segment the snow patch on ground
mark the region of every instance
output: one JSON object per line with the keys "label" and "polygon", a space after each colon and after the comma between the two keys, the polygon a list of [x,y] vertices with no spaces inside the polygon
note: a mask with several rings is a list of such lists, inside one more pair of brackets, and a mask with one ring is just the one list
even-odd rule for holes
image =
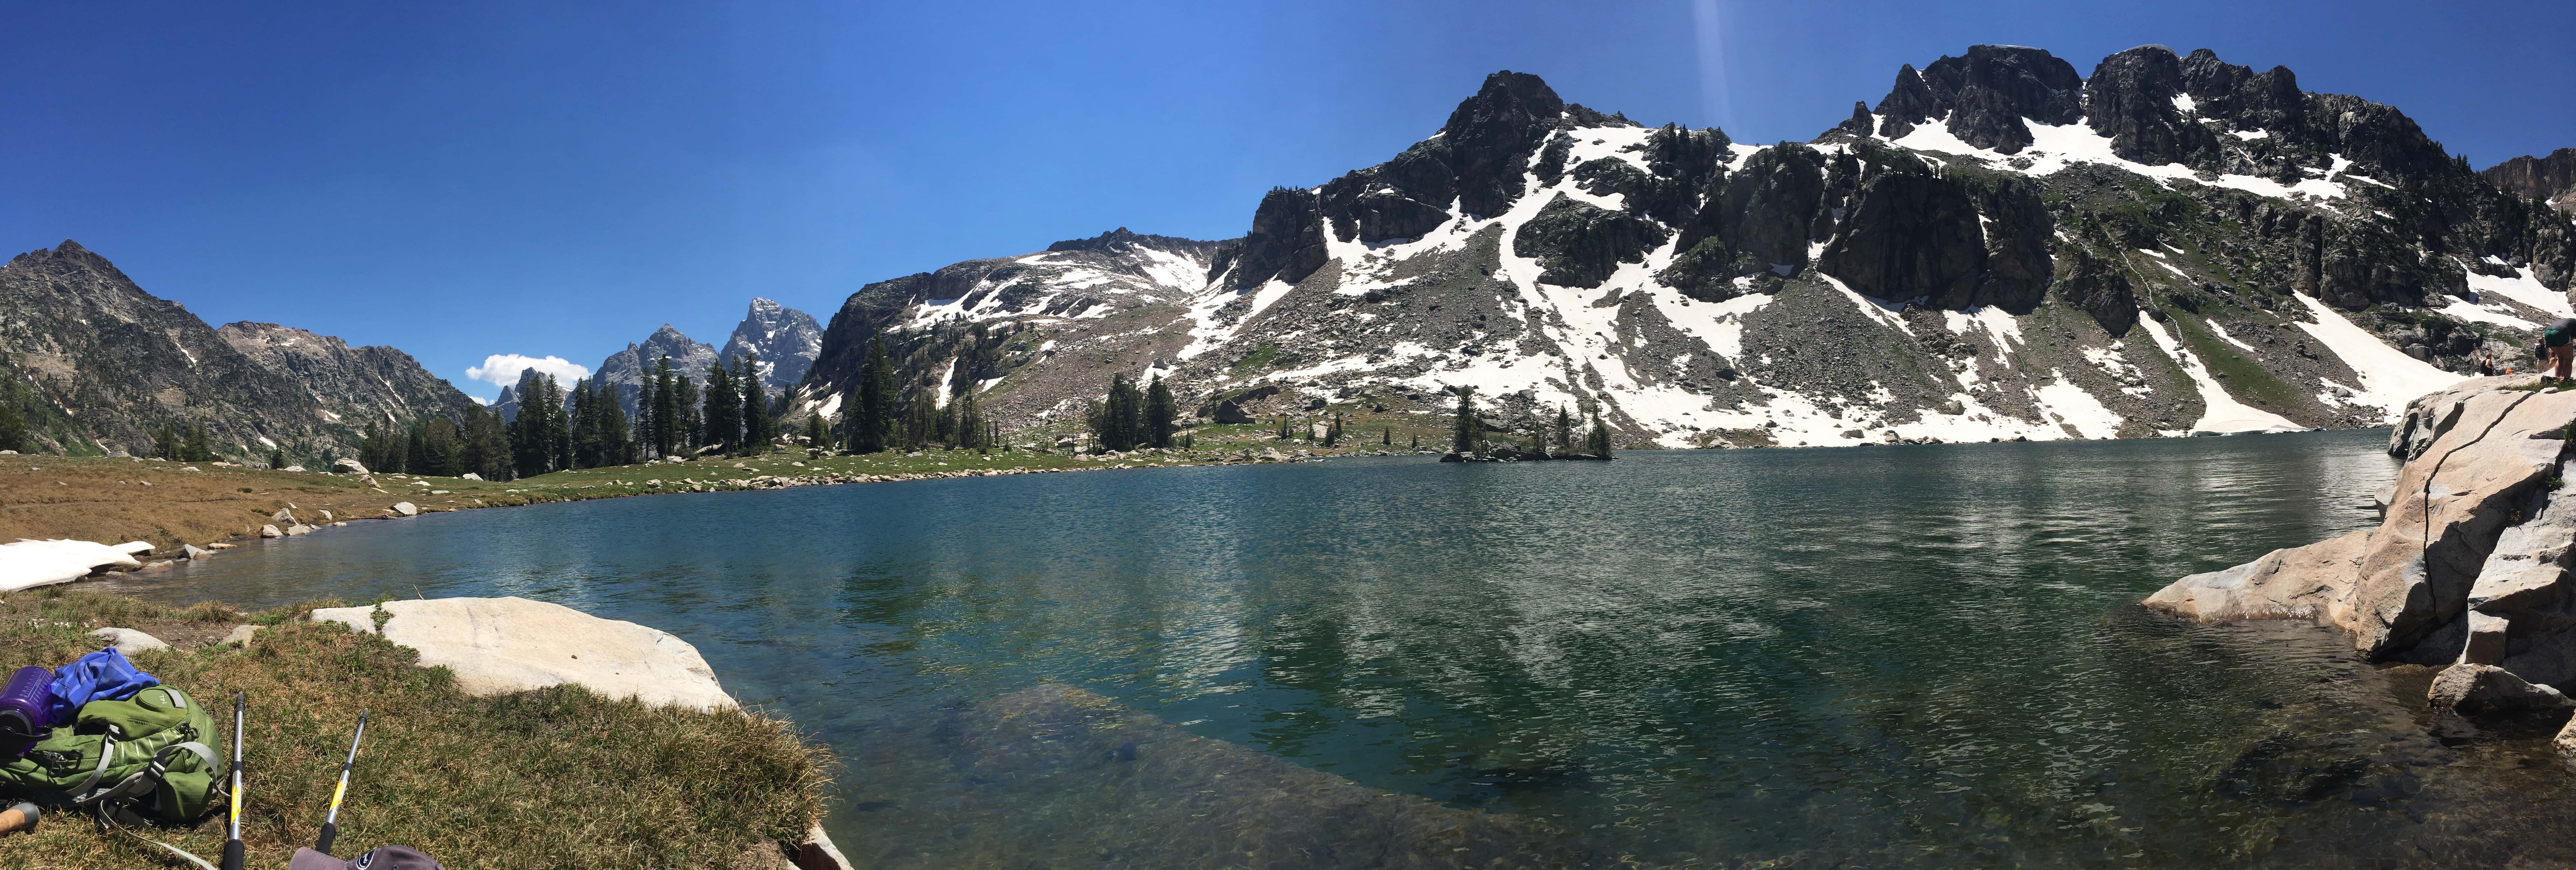
{"label": "snow patch on ground", "polygon": [[2489,323],[2529,331],[2537,331],[2542,327],[2516,316],[2510,309],[2474,304],[2455,296],[2445,294],[2436,298],[2448,302],[2432,311],[2464,321]]}
{"label": "snow patch on ground", "polygon": [[2052,369],[2052,382],[2029,391],[2046,417],[2072,427],[2085,438],[2105,439],[2116,437],[2123,418],[2111,411],[2090,393],[2066,379],[2062,371]]}
{"label": "snow patch on ground", "polygon": [[2497,294],[2556,317],[2576,317],[2576,305],[2571,305],[2567,294],[2552,290],[2541,284],[2528,267],[2517,270],[2515,277],[2494,277],[2466,271],[2466,281],[2470,289],[2482,297],[2489,293]]}
{"label": "snow patch on ground", "polygon": [[[2047,125],[2024,119],[2035,141],[2017,155],[2005,155],[1965,143],[1946,129],[1946,117],[1916,125],[1905,137],[1887,141],[1910,149],[1965,156],[1996,163],[2030,159],[2029,168],[2017,170],[2037,177],[2053,174],[2080,162],[2108,165],[2168,183],[2177,179],[2248,191],[2265,196],[2287,199],[2295,192],[2323,199],[2336,199],[2345,196],[2343,187],[2322,177],[2305,179],[2292,186],[2255,176],[2223,174],[2212,180],[2197,179],[2197,171],[2176,163],[2153,166],[2122,159],[2113,152],[2110,138],[2094,132],[2082,119],[2066,125]],[[2331,155],[2336,163],[2329,176],[2350,163],[2339,155]]]}
{"label": "snow patch on ground", "polygon": [[140,562],[120,549],[93,542],[72,540],[22,540],[0,546],[0,592],[15,591],[34,587],[75,581],[104,566],[140,567]]}
{"label": "snow patch on ground", "polygon": [[2354,324],[2328,306],[2306,294],[2293,294],[2319,322],[2297,325],[2324,344],[2358,375],[2361,383],[2348,403],[2383,408],[2386,422],[2394,422],[2411,399],[2454,385],[2466,377],[2441,370],[2407,355]]}
{"label": "snow patch on ground", "polygon": [[2166,329],[2165,325],[2151,318],[2141,318],[2137,325],[2147,331],[2158,347],[2177,362],[2194,383],[2205,407],[2204,415],[2186,432],[2166,432],[2167,435],[2188,435],[2190,430],[2222,433],[2299,431],[2304,428],[2278,415],[2247,406],[2233,398],[2211,374],[2199,358],[2184,348]]}

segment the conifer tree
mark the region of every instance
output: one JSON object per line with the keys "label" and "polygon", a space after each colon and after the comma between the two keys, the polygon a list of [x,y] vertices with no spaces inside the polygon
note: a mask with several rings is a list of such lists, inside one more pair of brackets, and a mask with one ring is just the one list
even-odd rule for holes
{"label": "conifer tree", "polygon": [[740,395],[743,435],[739,452],[748,455],[765,454],[774,440],[768,402],[760,374],[756,352],[747,352],[736,361],[735,384]]}
{"label": "conifer tree", "polygon": [[601,451],[600,466],[615,466],[631,464],[637,461],[635,444],[630,435],[630,427],[623,407],[616,399],[614,388],[603,385],[595,389],[595,401],[598,405],[599,422],[598,427]]}
{"label": "conifer tree", "polygon": [[155,457],[174,460],[184,460],[180,453],[180,442],[175,429],[166,425],[156,433],[153,451]]}
{"label": "conifer tree", "polygon": [[544,418],[549,470],[564,470],[574,467],[573,447],[565,396],[557,380],[552,376],[546,376],[540,391],[545,409]]}
{"label": "conifer tree", "polygon": [[1382,427],[1382,439],[1381,444],[1385,446],[1391,446],[1391,426]]}
{"label": "conifer tree", "polygon": [[962,448],[983,448],[990,445],[985,439],[988,429],[987,422],[978,407],[975,390],[971,387],[954,402],[957,417],[955,446]]}
{"label": "conifer tree", "polygon": [[279,448],[273,448],[269,458],[269,467],[273,470],[277,470],[285,468],[286,464],[282,450]]}
{"label": "conifer tree", "polygon": [[1604,459],[1612,458],[1612,445],[1609,431],[1596,410],[1592,415],[1592,425],[1588,440],[1588,447],[1592,455]]}
{"label": "conifer tree", "polygon": [[1177,428],[1175,421],[1178,413],[1175,397],[1164,379],[1158,376],[1153,379],[1147,393],[1144,411],[1145,438],[1150,446],[1158,448],[1168,448],[1172,446],[1172,436]]}
{"label": "conifer tree", "polygon": [[861,371],[856,408],[843,414],[848,432],[844,438],[851,452],[865,454],[880,452],[886,448],[886,438],[893,426],[894,393],[896,389],[893,368],[885,340],[880,334],[870,342],[868,355]]}
{"label": "conifer tree", "polygon": [[741,442],[740,397],[736,392],[733,375],[718,361],[709,364],[703,395],[701,417],[704,430],[702,441],[706,446],[720,446],[728,452],[738,450]]}
{"label": "conifer tree", "polygon": [[209,437],[207,427],[201,423],[189,425],[186,434],[186,440],[183,448],[186,460],[198,462],[210,461],[216,458],[209,445]]}
{"label": "conifer tree", "polygon": [[1458,388],[1459,401],[1453,425],[1453,452],[1462,454],[1474,452],[1481,424],[1476,415],[1472,399],[1472,387],[1463,385]]}
{"label": "conifer tree", "polygon": [[546,473],[548,450],[544,435],[544,410],[538,395],[543,385],[542,377],[531,369],[523,372],[515,391],[519,399],[518,413],[508,422],[507,433],[511,448],[511,462],[516,478],[525,478]]}
{"label": "conifer tree", "polygon": [[1107,450],[1120,452],[1135,449],[1144,437],[1145,396],[1121,373],[1114,373],[1106,401],[1095,409],[1090,426],[1100,444]]}
{"label": "conifer tree", "polygon": [[405,426],[405,449],[402,465],[409,474],[436,474],[429,456],[428,420],[416,420]]}
{"label": "conifer tree", "polygon": [[806,438],[809,448],[815,450],[830,451],[834,448],[830,442],[829,430],[819,412],[809,412],[806,428]]}
{"label": "conifer tree", "polygon": [[676,398],[674,377],[668,356],[663,356],[659,362],[653,381],[652,445],[656,456],[671,456],[679,449],[682,438],[679,408],[683,407]]}
{"label": "conifer tree", "polygon": [[475,473],[486,480],[500,481],[512,478],[513,458],[508,435],[496,413],[480,405],[471,405],[467,407],[464,423],[460,427],[460,465],[464,471]]}
{"label": "conifer tree", "polygon": [[1559,451],[1571,450],[1572,427],[1571,418],[1566,408],[1561,403],[1555,424],[1554,445]]}
{"label": "conifer tree", "polygon": [[29,449],[29,429],[22,408],[26,394],[24,386],[12,384],[4,399],[0,399],[0,450],[25,451]]}

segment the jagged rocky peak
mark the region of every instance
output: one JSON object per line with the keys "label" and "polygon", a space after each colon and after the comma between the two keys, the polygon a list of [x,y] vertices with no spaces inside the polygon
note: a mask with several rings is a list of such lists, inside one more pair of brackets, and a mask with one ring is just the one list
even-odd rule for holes
{"label": "jagged rocky peak", "polygon": [[764,386],[774,392],[793,389],[803,378],[821,349],[822,329],[807,312],[785,307],[765,297],[751,300],[746,317],[732,333],[719,356],[729,364],[745,353],[754,353],[759,361]]}
{"label": "jagged rocky peak", "polygon": [[2576,212],[2576,148],[2560,148],[2543,157],[2519,156],[2482,171],[2481,175],[2504,189],[2551,205],[2561,210]]}
{"label": "jagged rocky peak", "polygon": [[[719,360],[716,347],[693,340],[666,322],[639,344],[632,344],[608,356],[592,374],[593,383],[612,388],[623,408],[630,416],[635,413],[643,385],[664,358],[668,358],[675,374],[703,380],[709,365]],[[572,384],[560,384],[568,393]]]}
{"label": "jagged rocky peak", "polygon": [[1894,86],[1879,106],[1881,134],[1900,139],[1920,123],[1947,118],[1947,130],[1965,142],[2007,154],[2016,153],[2034,141],[2024,118],[2051,125],[2069,124],[2083,116],[2082,81],[2073,66],[2043,50],[2016,46],[1974,45],[1962,56],[1944,56],[1919,72],[1909,64],[1900,69]]}

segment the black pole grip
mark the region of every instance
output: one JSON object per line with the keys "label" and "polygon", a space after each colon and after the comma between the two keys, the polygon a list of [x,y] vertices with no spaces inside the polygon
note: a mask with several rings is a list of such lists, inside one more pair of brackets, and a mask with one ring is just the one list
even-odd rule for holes
{"label": "black pole grip", "polygon": [[221,864],[223,870],[243,870],[245,858],[244,845],[239,839],[227,840],[224,847]]}
{"label": "black pole grip", "polygon": [[322,827],[314,850],[328,856],[331,850],[337,831],[335,822],[327,822]]}

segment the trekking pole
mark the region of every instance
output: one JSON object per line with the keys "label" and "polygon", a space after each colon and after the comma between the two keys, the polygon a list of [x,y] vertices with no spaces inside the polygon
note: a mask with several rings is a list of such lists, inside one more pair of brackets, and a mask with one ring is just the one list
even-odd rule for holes
{"label": "trekking pole", "polygon": [[340,773],[339,781],[331,801],[314,850],[328,856],[336,836],[336,816],[346,792],[367,719],[367,711],[362,709],[347,758]]}
{"label": "trekking pole", "polygon": [[232,763],[230,796],[230,819],[228,836],[221,859],[222,870],[242,870],[246,858],[241,833],[245,693],[236,691],[235,726],[232,747]]}

